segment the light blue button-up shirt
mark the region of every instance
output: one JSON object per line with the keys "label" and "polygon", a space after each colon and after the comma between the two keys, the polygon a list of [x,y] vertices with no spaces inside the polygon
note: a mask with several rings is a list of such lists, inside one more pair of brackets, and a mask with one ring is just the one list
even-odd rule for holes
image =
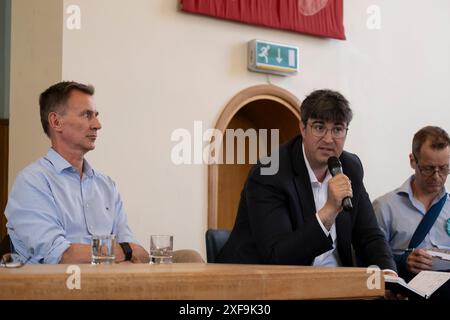
{"label": "light blue button-up shirt", "polygon": [[[411,182],[414,178],[414,174],[398,188],[376,199],[373,204],[378,223],[391,247],[394,255],[402,255],[407,248],[414,232],[426,213],[426,211],[422,203],[415,198],[412,191]],[[431,248],[450,249],[450,236],[446,230],[447,222],[450,217],[450,200],[448,196],[443,208],[434,224],[425,238],[418,248]],[[433,200],[433,204],[439,201],[447,191],[444,187],[440,194]]]}
{"label": "light blue button-up shirt", "polygon": [[20,172],[17,177],[10,194],[5,212],[8,221],[7,227],[16,252],[24,259],[31,263],[58,263],[64,253],[72,243],[90,244],[92,235],[115,234],[118,242],[136,242],[128,225],[126,216],[120,196],[112,179],[94,170],[85,159],[83,163],[83,177],[81,178],[77,170],[51,147],[46,156],[33,163]]}

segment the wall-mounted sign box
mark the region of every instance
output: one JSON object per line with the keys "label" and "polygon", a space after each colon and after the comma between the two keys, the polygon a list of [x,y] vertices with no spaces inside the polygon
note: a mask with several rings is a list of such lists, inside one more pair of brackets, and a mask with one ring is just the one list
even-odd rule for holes
{"label": "wall-mounted sign box", "polygon": [[299,69],[299,48],[295,46],[254,39],[248,43],[248,69],[252,71],[274,74],[281,75],[292,75],[297,73]]}

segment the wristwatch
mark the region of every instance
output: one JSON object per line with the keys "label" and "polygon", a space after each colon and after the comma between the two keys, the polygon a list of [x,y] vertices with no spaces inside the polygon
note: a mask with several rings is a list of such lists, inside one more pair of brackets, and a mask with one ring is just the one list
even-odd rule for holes
{"label": "wristwatch", "polygon": [[130,261],[132,257],[132,253],[133,253],[132,249],[128,242],[121,242],[123,243],[119,243],[124,253],[125,257],[125,261]]}

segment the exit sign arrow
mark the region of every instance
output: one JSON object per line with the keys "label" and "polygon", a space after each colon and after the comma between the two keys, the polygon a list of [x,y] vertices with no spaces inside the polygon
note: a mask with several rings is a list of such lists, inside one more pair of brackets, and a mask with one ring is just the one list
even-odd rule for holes
{"label": "exit sign arrow", "polygon": [[276,59],[279,64],[284,60],[281,58],[281,50],[282,49],[278,48],[278,57]]}

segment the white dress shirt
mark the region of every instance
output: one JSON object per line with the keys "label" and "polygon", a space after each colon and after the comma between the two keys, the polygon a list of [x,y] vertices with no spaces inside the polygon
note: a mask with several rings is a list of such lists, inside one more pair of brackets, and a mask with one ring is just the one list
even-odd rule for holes
{"label": "white dress shirt", "polygon": [[[330,250],[315,258],[312,265],[315,266],[324,266],[333,267],[342,266],[338,253],[337,248],[337,242],[336,227],[334,222],[329,232],[325,227],[316,212],[316,217],[323,231],[328,238],[330,234],[333,242],[333,249]],[[328,170],[325,178],[323,182],[319,182],[312,169],[305,155],[304,145],[302,144],[304,160],[307,168],[310,179],[312,189],[314,198],[315,205],[317,212],[324,206],[326,202],[327,198],[328,190],[328,183],[332,176]]]}

